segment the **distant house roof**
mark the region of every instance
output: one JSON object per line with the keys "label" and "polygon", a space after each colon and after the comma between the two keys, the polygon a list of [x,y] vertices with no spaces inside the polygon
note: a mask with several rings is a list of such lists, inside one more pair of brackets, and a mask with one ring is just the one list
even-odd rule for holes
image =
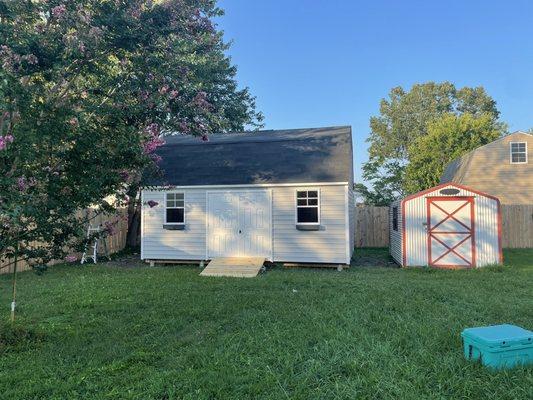
{"label": "distant house roof", "polygon": [[165,138],[165,144],[158,149],[157,154],[163,159],[158,163],[161,171],[160,176],[149,179],[148,185],[173,185],[178,186],[211,185],[296,183],[329,182],[352,182],[353,168],[351,126],[282,130],[269,130],[228,134],[214,134],[209,137],[209,141],[205,142],[196,137],[181,135],[169,136]]}

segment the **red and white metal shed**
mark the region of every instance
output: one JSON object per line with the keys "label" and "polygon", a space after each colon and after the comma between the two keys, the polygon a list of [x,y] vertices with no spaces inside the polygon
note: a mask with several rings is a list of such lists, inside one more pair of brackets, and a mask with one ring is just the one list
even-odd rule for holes
{"label": "red and white metal shed", "polygon": [[390,206],[390,252],[395,261],[402,266],[428,266],[440,268],[474,268],[503,262],[501,239],[501,209],[499,200],[495,197],[455,183],[446,183],[395,201]]}

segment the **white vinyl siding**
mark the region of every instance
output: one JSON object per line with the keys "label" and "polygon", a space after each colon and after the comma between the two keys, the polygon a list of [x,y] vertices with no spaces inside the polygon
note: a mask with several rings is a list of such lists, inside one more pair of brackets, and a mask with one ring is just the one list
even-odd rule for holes
{"label": "white vinyl siding", "polygon": [[[324,263],[346,264],[346,216],[345,185],[320,186],[315,184],[312,188],[320,191],[320,228],[315,231],[301,231],[296,229],[295,190],[306,189],[305,184],[300,187],[280,186],[272,187],[272,232],[273,260],[281,262]],[[160,204],[152,208],[143,204],[142,215],[142,238],[141,242],[143,259],[206,260],[206,192],[216,190],[231,191],[231,188],[188,189],[176,188],[174,192],[184,193],[185,207],[185,230],[163,230],[165,210],[165,191],[143,191],[143,203],[154,200]]]}
{"label": "white vinyl siding", "polygon": [[205,258],[205,246],[206,234],[205,219],[206,201],[205,190],[186,189],[180,191],[184,196],[185,226],[184,230],[164,230],[166,208],[164,191],[143,191],[143,202],[154,200],[160,204],[152,208],[143,203],[142,222],[142,238],[141,243],[144,259],[201,260]]}
{"label": "white vinyl siding", "polygon": [[[277,187],[273,189],[273,245],[274,261],[321,263],[346,263],[345,201],[345,185],[327,186],[317,187],[320,191],[320,226],[318,231],[301,231],[296,229],[295,222],[294,187]],[[303,190],[305,186],[297,188]]]}
{"label": "white vinyl siding", "polygon": [[352,258],[355,250],[355,223],[356,225],[355,217],[355,197],[352,184],[349,185],[348,192],[348,196],[349,218],[349,233],[350,259]]}

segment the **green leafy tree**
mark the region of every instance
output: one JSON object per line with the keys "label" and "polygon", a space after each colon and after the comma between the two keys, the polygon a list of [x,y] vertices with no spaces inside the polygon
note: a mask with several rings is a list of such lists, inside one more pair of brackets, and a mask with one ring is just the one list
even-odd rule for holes
{"label": "green leafy tree", "polygon": [[416,139],[412,148],[417,150],[412,152],[405,174],[406,190],[411,193],[420,191],[438,184],[446,165],[453,160],[481,146],[491,142],[502,136],[503,132],[500,125],[494,121],[493,114],[483,114],[477,117],[469,113],[465,113],[461,115],[447,114],[429,123],[427,134]]}
{"label": "green leafy tree", "polygon": [[406,181],[405,170],[410,160],[411,154],[417,153],[413,146],[417,139],[427,134],[429,123],[447,114],[461,115],[465,112],[477,117],[486,114],[491,116],[496,124],[499,116],[495,101],[481,87],[473,88],[465,87],[458,90],[452,83],[446,82],[441,83],[429,82],[421,84],[415,84],[408,92],[400,87],[393,88],[389,94],[389,98],[381,100],[379,116],[375,116],[370,119],[371,134],[368,140],[370,144],[369,151],[369,160],[363,165],[363,178],[373,186],[373,190],[369,190],[378,204],[388,204],[395,198],[407,193],[409,185]]}
{"label": "green leafy tree", "polygon": [[[15,256],[37,266],[65,256],[67,247],[81,248],[88,217],[78,216],[76,211],[92,205],[100,205],[99,212],[112,212],[116,206],[127,204],[133,211],[139,207],[136,195],[143,170],[158,161],[153,151],[162,143],[162,135],[173,133],[197,135],[205,140],[210,132],[242,129],[246,124],[259,125],[262,117],[255,110],[254,99],[247,89],[238,89],[235,78],[236,70],[225,53],[227,46],[211,20],[222,13],[211,0],[68,0],[20,1],[0,1],[0,259]],[[112,205],[101,200],[109,196],[115,197],[118,201]],[[106,234],[113,234],[112,222],[106,229]]]}

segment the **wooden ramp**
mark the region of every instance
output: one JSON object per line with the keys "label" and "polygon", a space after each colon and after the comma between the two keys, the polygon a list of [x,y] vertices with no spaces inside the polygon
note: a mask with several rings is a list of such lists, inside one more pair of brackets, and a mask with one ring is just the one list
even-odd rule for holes
{"label": "wooden ramp", "polygon": [[259,257],[241,257],[237,258],[213,258],[200,274],[202,276],[214,276],[237,277],[245,277],[250,278],[258,275],[265,261],[265,258]]}

